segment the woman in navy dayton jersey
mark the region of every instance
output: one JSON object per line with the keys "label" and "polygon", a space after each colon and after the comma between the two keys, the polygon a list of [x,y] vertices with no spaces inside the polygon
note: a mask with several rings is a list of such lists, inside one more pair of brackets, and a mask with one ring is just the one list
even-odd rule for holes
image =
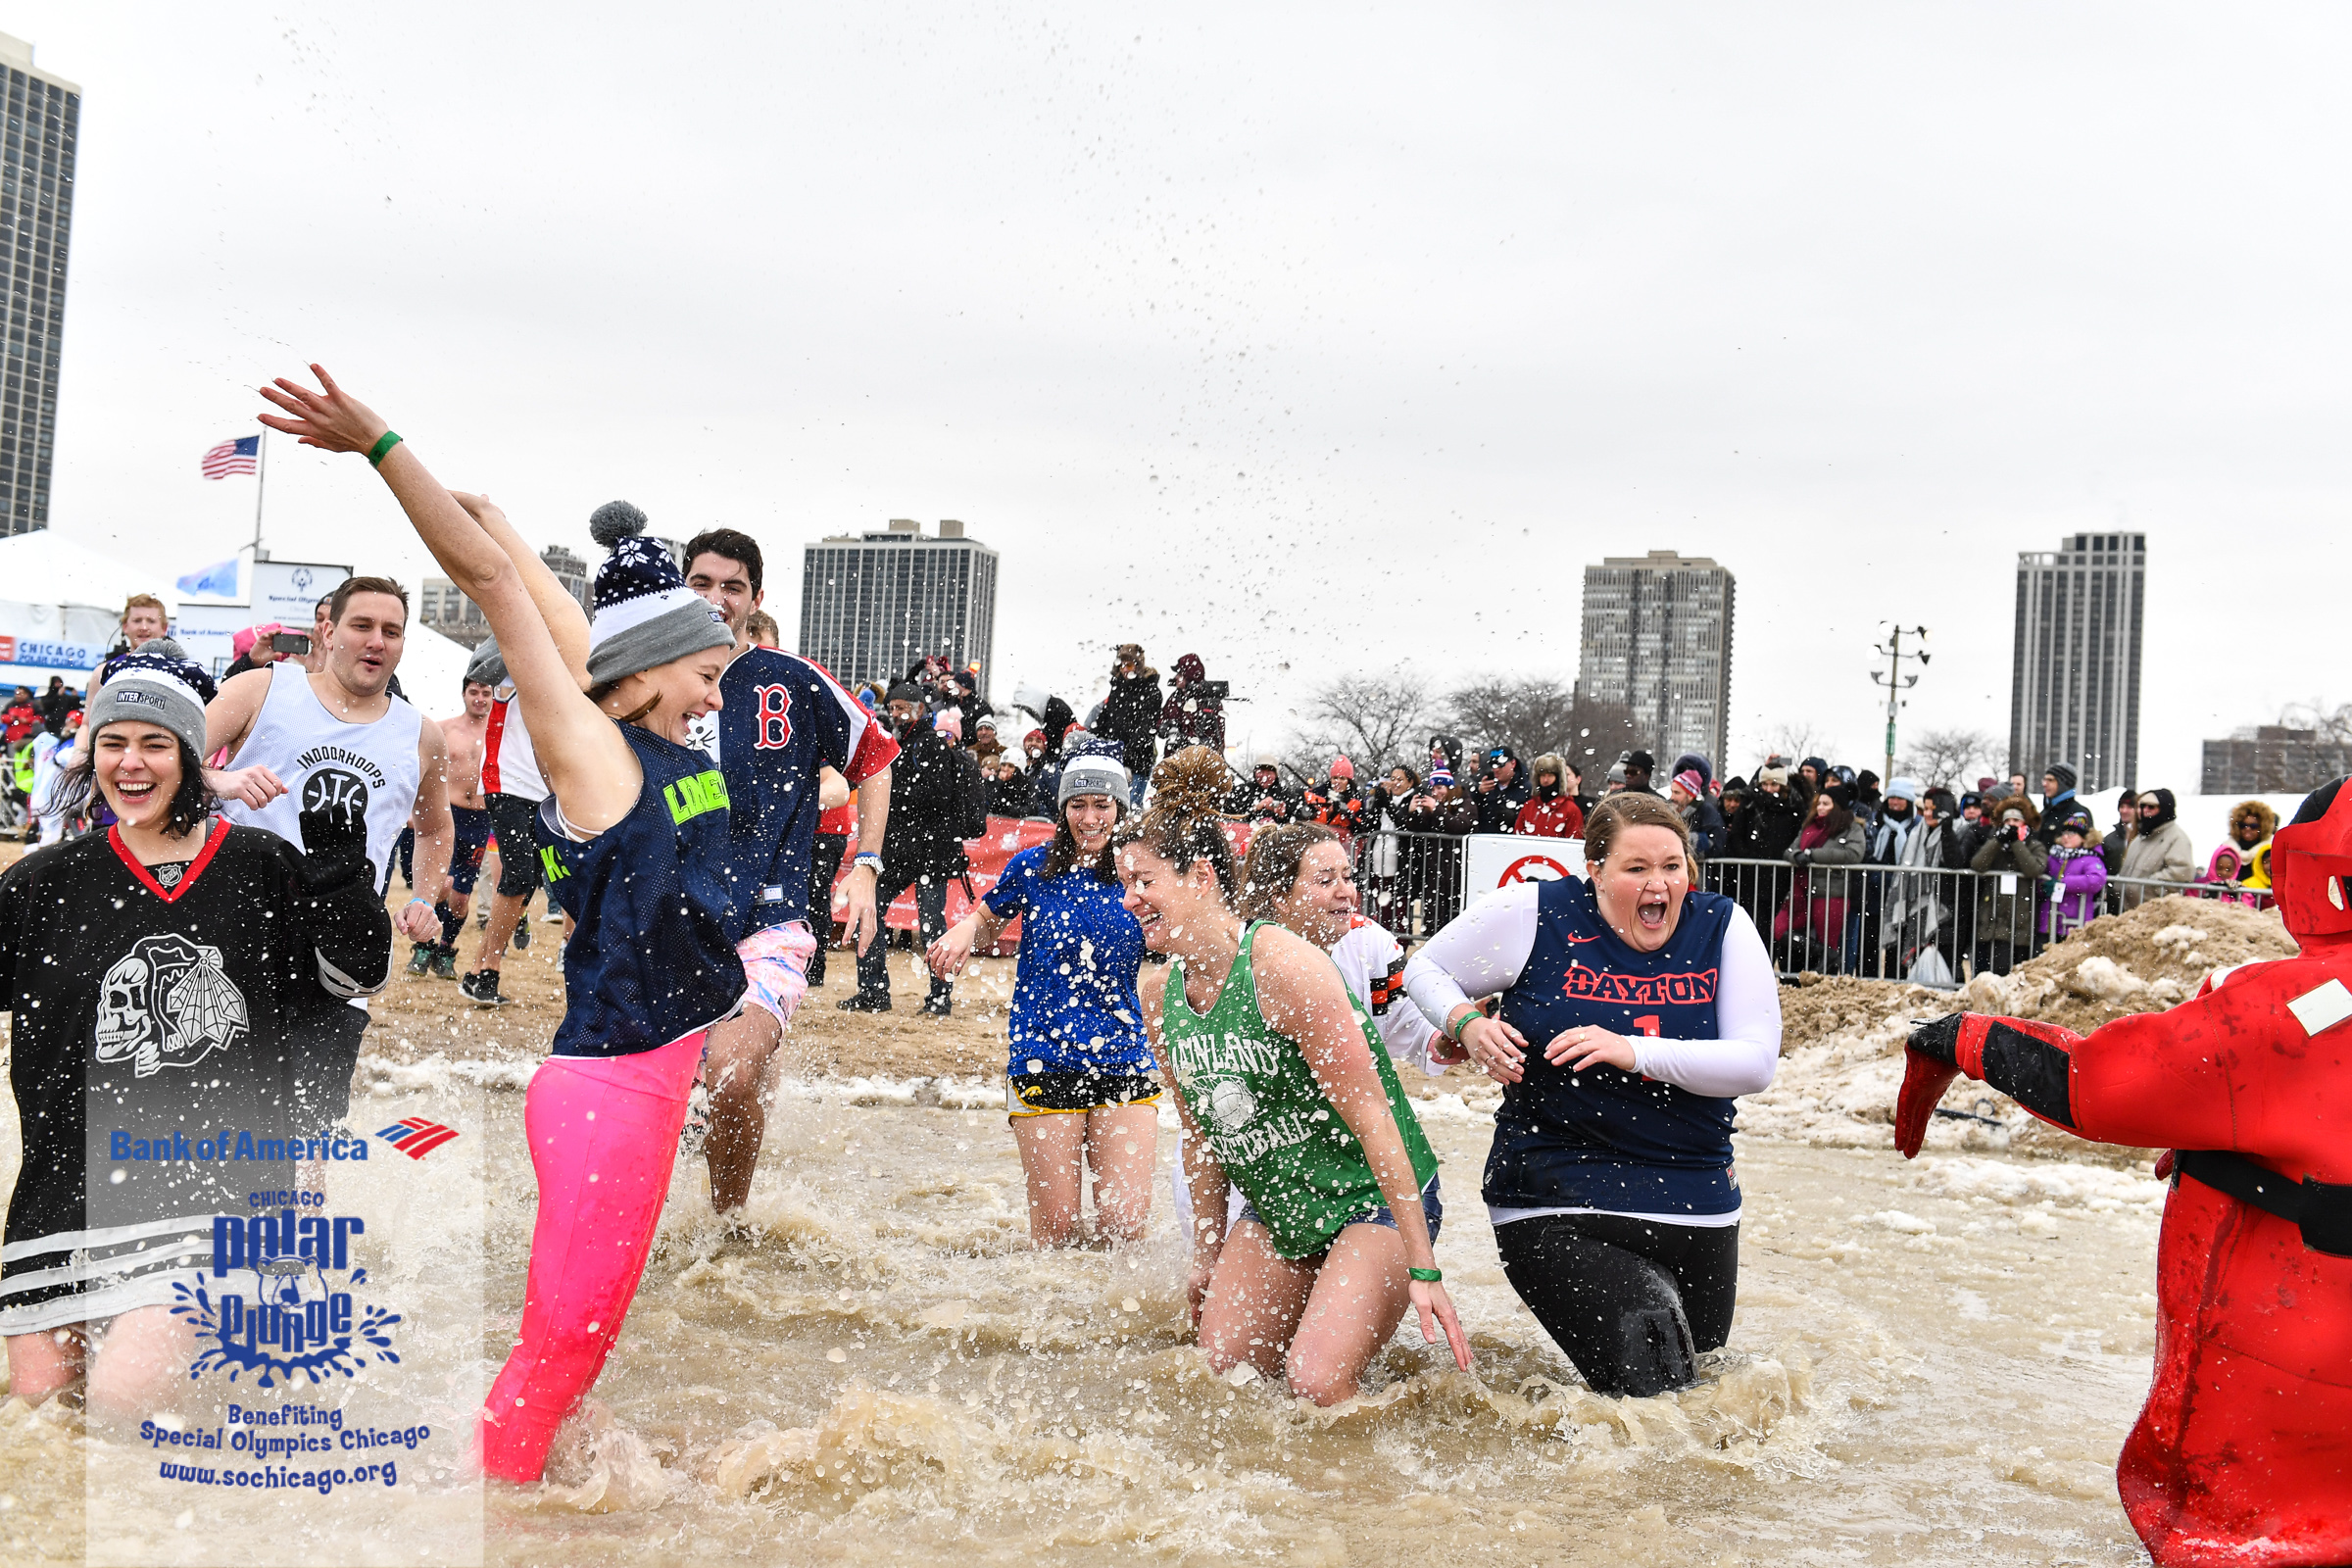
{"label": "woman in navy dayton jersey", "polygon": [[[1735,1302],[1740,1193],[1733,1158],[1734,1097],[1767,1088],[1777,1063],[1781,1031],[1777,976],[1749,917],[1727,898],[1691,890],[1690,835],[1678,811],[1655,797],[1626,793],[1602,802],[1586,826],[1588,876],[1503,888],[1481,899],[1408,960],[1404,982],[1416,1004],[1505,1088],[1483,1190],[1509,1282],[1597,1393],[1645,1396],[1689,1385],[1697,1355],[1727,1341]],[[1475,1003],[1499,996],[1492,1018]]]}

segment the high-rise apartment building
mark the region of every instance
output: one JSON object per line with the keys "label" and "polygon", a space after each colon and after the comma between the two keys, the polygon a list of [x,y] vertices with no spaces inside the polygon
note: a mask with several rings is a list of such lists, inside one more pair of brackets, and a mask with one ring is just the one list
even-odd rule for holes
{"label": "high-rise apartment building", "polygon": [[2020,552],[2018,569],[2009,761],[2011,769],[2036,781],[2052,762],[2074,766],[2082,794],[2135,784],[2145,570],[2145,535],[2133,533],[2074,534],[2057,552]]}
{"label": "high-rise apartment building", "polygon": [[1622,705],[1631,710],[1636,727],[1650,737],[1661,773],[1678,752],[1702,752],[1721,775],[1726,760],[1735,587],[1734,573],[1710,560],[1658,549],[1642,557],[1609,558],[1585,569],[1577,694],[1584,699]]}
{"label": "high-rise apartment building", "polygon": [[798,650],[845,682],[896,680],[923,656],[944,655],[956,669],[977,662],[979,695],[988,698],[993,670],[993,636],[999,559],[995,550],[965,536],[960,521],[942,520],[937,537],[926,536],[913,519],[892,519],[884,531],[829,537],[806,548]]}
{"label": "high-rise apartment building", "polygon": [[[469,648],[477,647],[492,631],[482,611],[452,580],[437,575],[421,578],[415,609],[416,622]],[[549,545],[539,555],[564,587],[593,615],[591,579],[582,558],[561,545]]]}
{"label": "high-rise apartment building", "polygon": [[77,85],[34,68],[32,45],[0,33],[0,68],[5,70],[7,96],[5,146],[0,149],[0,282],[9,304],[5,372],[0,377],[0,537],[48,527],[63,311],[74,197],[80,94]]}

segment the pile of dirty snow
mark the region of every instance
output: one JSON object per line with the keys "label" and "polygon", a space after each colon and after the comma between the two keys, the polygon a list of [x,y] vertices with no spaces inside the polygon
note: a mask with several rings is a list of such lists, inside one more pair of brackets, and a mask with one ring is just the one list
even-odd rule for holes
{"label": "pile of dirty snow", "polygon": [[[2006,976],[1975,976],[1956,996],[1903,983],[1810,975],[1783,991],[1783,1062],[1770,1089],[1740,1101],[1740,1127],[1744,1134],[1838,1146],[1878,1147],[1890,1143],[1893,1107],[1904,1070],[1903,1046],[1913,1022],[1964,1009],[2042,1020],[2085,1033],[2121,1015],[2165,1009],[2192,996],[2209,973],[2235,964],[2290,956],[2296,951],[2275,912],[2168,896],[2120,915],[2104,917]],[[2087,1144],[2034,1120],[2004,1095],[1962,1078],[1945,1097],[1942,1108],[1960,1115],[1938,1117],[1928,1132],[1929,1149],[2026,1153],[2100,1163],[2135,1163],[2150,1156],[2144,1152]]]}

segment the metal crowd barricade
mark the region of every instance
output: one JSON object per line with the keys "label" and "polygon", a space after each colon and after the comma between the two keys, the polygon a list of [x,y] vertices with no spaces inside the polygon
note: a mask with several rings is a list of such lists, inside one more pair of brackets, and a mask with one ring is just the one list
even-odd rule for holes
{"label": "metal crowd barricade", "polygon": [[[1952,989],[1976,973],[2004,973],[2083,925],[2051,880],[2014,871],[1950,870],[1871,864],[1822,865],[1717,858],[1700,862],[1698,886],[1731,898],[1747,912],[1784,978],[1807,972],[1904,981]],[[1426,940],[1461,910],[1468,897],[1466,839],[1457,836],[1376,831],[1353,839],[1356,873],[1365,912],[1409,945]],[[2237,886],[2111,878],[2090,918],[2109,916],[2152,898],[2220,899],[2267,908],[2267,894]]]}

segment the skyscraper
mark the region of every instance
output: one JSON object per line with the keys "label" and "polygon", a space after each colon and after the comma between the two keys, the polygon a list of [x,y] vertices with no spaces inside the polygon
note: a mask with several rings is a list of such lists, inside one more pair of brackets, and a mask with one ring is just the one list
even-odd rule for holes
{"label": "skyscraper", "polygon": [[999,557],[993,549],[964,536],[962,522],[943,519],[936,537],[925,536],[913,519],[892,519],[885,531],[829,537],[806,548],[798,652],[823,665],[843,682],[898,680],[921,657],[943,654],[956,669],[978,662],[978,693],[985,699],[990,691]]}
{"label": "skyscraper", "polygon": [[0,382],[0,536],[48,527],[61,332],[74,193],[80,93],[77,85],[34,69],[32,45],[0,33],[0,66],[5,68],[8,94],[5,146],[0,152],[0,276],[10,304],[6,368]]}
{"label": "skyscraper", "polygon": [[2035,781],[2051,763],[2064,762],[2078,771],[2078,789],[2084,794],[2135,783],[2146,536],[2139,534],[2074,534],[2057,553],[2020,552],[2018,568],[2009,767]]}
{"label": "skyscraper", "polygon": [[1721,777],[1726,761],[1735,579],[1732,572],[1706,558],[1684,558],[1670,550],[1654,550],[1644,557],[1609,558],[1585,569],[1578,696],[1630,708],[1637,728],[1650,736],[1661,772],[1678,752],[1704,753]]}

